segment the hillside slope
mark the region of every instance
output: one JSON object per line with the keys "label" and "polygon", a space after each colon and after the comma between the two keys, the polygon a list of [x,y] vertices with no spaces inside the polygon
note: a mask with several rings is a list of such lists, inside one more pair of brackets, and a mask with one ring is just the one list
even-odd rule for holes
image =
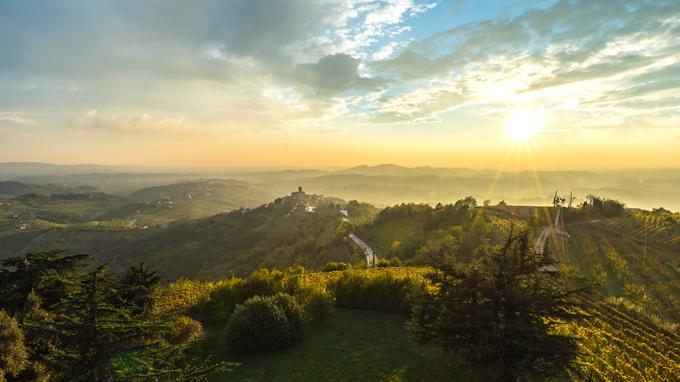
{"label": "hillside slope", "polygon": [[343,232],[338,232],[340,217],[337,206],[332,204],[318,207],[314,213],[296,210],[294,202],[285,201],[261,206],[249,211],[234,211],[195,221],[174,224],[165,229],[159,230],[117,251],[117,265],[142,261],[158,269],[169,278],[186,277],[215,278],[230,275],[245,275],[261,267],[274,267],[283,268],[296,265],[317,268],[329,261],[350,261],[353,257],[345,242]]}

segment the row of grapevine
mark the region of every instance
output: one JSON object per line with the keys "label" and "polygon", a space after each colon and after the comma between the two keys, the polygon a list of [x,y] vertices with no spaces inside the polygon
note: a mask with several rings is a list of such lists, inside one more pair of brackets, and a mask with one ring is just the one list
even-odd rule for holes
{"label": "row of grapevine", "polygon": [[560,330],[581,339],[581,353],[573,368],[581,378],[588,380],[613,381],[678,381],[680,377],[680,337],[676,334],[661,329],[642,317],[636,317],[637,313],[624,310],[605,300],[599,301],[595,298],[579,298],[580,305],[588,317],[582,321],[566,324]]}

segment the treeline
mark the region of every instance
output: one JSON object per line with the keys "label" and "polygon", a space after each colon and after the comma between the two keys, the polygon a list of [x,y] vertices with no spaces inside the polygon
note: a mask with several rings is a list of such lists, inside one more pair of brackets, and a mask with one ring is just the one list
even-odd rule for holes
{"label": "treeline", "polygon": [[585,200],[581,205],[581,210],[587,214],[593,215],[594,214],[604,217],[616,217],[620,216],[625,212],[626,208],[624,203],[614,199],[610,199],[596,196],[591,194],[587,196]]}

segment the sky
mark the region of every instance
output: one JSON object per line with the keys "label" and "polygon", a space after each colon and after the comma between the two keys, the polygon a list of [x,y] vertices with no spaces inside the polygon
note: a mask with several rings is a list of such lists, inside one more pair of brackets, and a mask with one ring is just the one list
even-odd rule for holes
{"label": "sky", "polygon": [[290,0],[170,1],[166,0],[56,1],[6,0],[0,2],[0,161],[40,161],[65,164],[94,163],[117,165],[265,167],[320,167],[386,163],[477,168],[548,169],[588,169],[680,167],[680,1],[591,0],[585,1]]}

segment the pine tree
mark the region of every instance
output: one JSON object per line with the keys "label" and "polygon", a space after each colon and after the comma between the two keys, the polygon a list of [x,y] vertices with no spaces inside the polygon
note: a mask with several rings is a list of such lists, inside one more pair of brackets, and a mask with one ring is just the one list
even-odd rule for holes
{"label": "pine tree", "polygon": [[187,358],[187,344],[170,339],[175,331],[169,329],[178,321],[175,314],[162,315],[154,314],[152,307],[155,292],[161,282],[158,275],[142,265],[130,268],[120,275],[110,274],[103,265],[89,273],[84,272],[87,255],[65,256],[58,252],[28,254],[23,258],[11,258],[0,263],[0,302],[20,318],[19,325],[26,335],[29,363],[15,379],[19,381],[93,381],[202,381],[211,371],[227,369],[232,364],[203,362]]}
{"label": "pine tree", "polygon": [[12,257],[0,261],[0,303],[9,313],[13,314],[24,309],[28,296],[33,292],[37,293],[40,297],[44,306],[51,306],[68,297],[77,290],[78,276],[83,266],[90,260],[90,256],[83,254],[68,256],[63,256],[63,251],[34,252],[21,257]]}
{"label": "pine tree", "polygon": [[0,309],[0,381],[5,381],[7,376],[16,376],[26,368],[28,354],[24,342],[24,336],[16,320],[4,311]]}
{"label": "pine tree", "polygon": [[527,376],[544,376],[560,372],[576,356],[577,342],[575,338],[556,334],[553,330],[558,323],[579,318],[569,296],[574,293],[587,291],[587,288],[567,291],[560,286],[557,274],[544,272],[546,265],[554,265],[554,261],[548,254],[537,254],[530,250],[528,233],[524,231],[516,235],[511,233],[503,246],[494,255],[471,264],[454,263],[450,257],[442,257],[437,263],[434,270],[428,277],[434,287],[433,291],[415,297],[409,328],[417,340],[437,344],[448,350],[458,351],[476,370],[493,369],[498,371],[497,379],[511,381]]}

